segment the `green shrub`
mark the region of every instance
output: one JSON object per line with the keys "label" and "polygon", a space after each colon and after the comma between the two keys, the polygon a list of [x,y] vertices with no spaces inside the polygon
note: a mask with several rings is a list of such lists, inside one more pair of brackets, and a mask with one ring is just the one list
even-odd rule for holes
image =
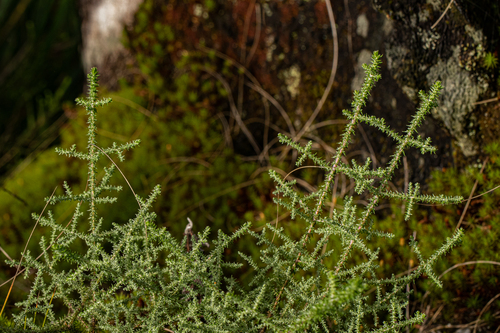
{"label": "green shrub", "polygon": [[[132,138],[142,139],[141,149],[126,153],[130,162],[119,166],[126,175],[139,175],[129,179],[131,186],[140,194],[147,193],[154,183],[160,183],[163,191],[154,208],[161,226],[166,227],[174,234],[181,234],[184,228],[182,221],[188,216],[194,220],[199,228],[209,225],[213,228],[231,232],[240,225],[244,215],[250,220],[265,224],[277,211],[270,198],[271,179],[266,172],[256,172],[261,165],[257,162],[245,162],[224,145],[223,129],[220,120],[202,109],[186,110],[179,111],[172,107],[160,107],[153,116],[136,111],[147,106],[147,99],[139,96],[139,88],[125,86],[117,93],[104,92],[106,97],[113,97],[116,101],[100,109],[98,135],[101,145],[111,144],[113,140],[123,143]],[[3,186],[9,190],[0,192],[0,208],[3,228],[0,237],[1,247],[11,255],[21,253],[33,225],[28,208],[40,212],[44,205],[43,199],[48,187],[52,189],[66,179],[75,192],[84,190],[86,178],[85,162],[77,159],[67,159],[51,150],[42,153],[15,178],[7,180]],[[68,148],[75,143],[79,146],[85,145],[86,120],[84,112],[78,112],[78,117],[69,121],[60,131],[61,147]],[[126,193],[117,193],[122,209],[108,209],[101,212],[104,219],[104,228],[109,228],[112,221],[127,221],[137,206],[135,199]],[[54,207],[54,215],[58,217],[58,223],[65,223],[75,205],[66,203]],[[36,231],[28,247],[35,254],[42,229]],[[4,280],[15,273],[2,261],[0,278]],[[249,248],[239,244],[231,249],[236,259],[238,247]],[[117,185],[128,186],[123,179],[116,179]],[[16,300],[20,300],[19,290],[14,290]],[[281,166],[274,161],[273,166]],[[258,253],[255,246],[252,252]]]}
{"label": "green shrub", "polygon": [[[370,239],[380,237],[392,237],[389,233],[374,229],[371,218],[375,208],[382,198],[406,200],[405,220],[411,216],[412,205],[419,202],[457,203],[461,197],[419,195],[419,184],[410,185],[407,194],[390,191],[387,186],[406,148],[415,147],[423,153],[435,151],[428,141],[414,136],[418,125],[435,104],[440,90],[440,82],[435,83],[429,94],[420,93],[422,104],[404,134],[395,133],[380,119],[362,113],[362,109],[379,76],[380,56],[375,52],[370,66],[365,65],[366,77],[361,91],[355,91],[352,111],[343,111],[349,121],[332,163],[312,154],[310,144],[304,147],[283,136],[279,138],[299,152],[298,166],[307,159],[326,171],[325,181],[314,194],[304,195],[294,189],[295,181],[285,181],[274,171],[269,172],[277,184],[275,202],[288,210],[293,218],[301,218],[310,225],[299,239],[291,239],[282,228],[270,224],[261,232],[250,231],[250,223],[242,224],[237,231],[228,235],[219,230],[215,238],[210,239],[210,227],[195,235],[191,219],[184,231],[184,238],[180,241],[164,228],[155,225],[156,214],[150,211],[161,192],[158,184],[146,198],[134,195],[140,210],[125,224],[114,223],[106,229],[100,212],[105,210],[104,205],[117,201],[116,197],[103,196],[106,192],[122,190],[120,186],[112,185],[110,181],[117,168],[113,162],[100,174],[97,168],[102,158],[106,161],[115,155],[123,162],[125,151],[140,145],[138,140],[105,148],[99,146],[96,139],[96,109],[108,103],[111,99],[97,100],[98,73],[94,68],[89,75],[89,99],[77,101],[88,113],[87,153],[76,151],[76,145],[56,151],[61,154],[87,161],[87,185],[80,194],[74,194],[71,186],[64,182],[65,195],[59,195],[46,199],[52,204],[73,200],[78,203],[70,223],[65,226],[58,223],[50,210],[46,216],[32,215],[43,226],[53,229],[49,239],[41,238],[40,245],[44,251],[40,262],[28,251],[21,262],[14,259],[10,264],[24,266],[26,278],[30,269],[36,272],[28,297],[15,305],[21,310],[13,316],[15,326],[41,332],[46,325],[51,329],[80,329],[86,331],[144,331],[207,332],[320,331],[359,332],[368,328],[376,332],[396,332],[409,325],[421,322],[425,316],[419,312],[407,319],[402,312],[409,302],[405,286],[426,273],[437,285],[441,285],[432,269],[435,262],[460,241],[462,230],[458,231],[427,259],[423,257],[416,241],[410,239],[409,246],[419,259],[418,268],[406,276],[381,279],[376,278],[379,249],[371,248]],[[355,163],[350,167],[342,161],[355,127],[361,121],[376,127],[399,143],[387,167],[371,171],[369,158],[364,166]],[[244,253],[239,253],[253,268],[251,283],[244,285],[225,273],[225,269],[237,269],[243,264],[225,261],[225,249],[245,233],[254,236],[261,248],[259,261]],[[329,194],[333,179],[340,172],[355,180],[357,193],[371,193],[370,203],[363,209],[358,209],[349,197],[345,199],[343,210],[334,210],[330,218],[322,211]],[[361,264],[351,265],[349,258],[357,253],[365,255],[367,260]],[[342,250],[339,254],[327,248],[340,239]],[[68,310],[64,315],[56,315],[54,303]],[[376,297],[372,299],[365,294],[370,287],[376,288]],[[334,269],[327,269],[328,263],[334,263]],[[85,210],[88,214],[86,223],[83,218]],[[80,241],[84,246],[73,246]]]}
{"label": "green shrub", "polygon": [[[380,268],[377,272],[378,278],[388,278],[399,272],[415,268],[415,255],[404,245],[415,232],[424,256],[430,256],[438,245],[442,237],[452,237],[465,211],[460,227],[466,230],[462,239],[463,244],[447,256],[437,260],[436,270],[442,272],[443,288],[437,288],[429,284],[427,279],[416,282],[416,292],[411,298],[412,308],[422,311],[430,310],[437,311],[444,301],[447,305],[439,311],[439,315],[434,319],[434,324],[443,324],[466,325],[478,320],[478,314],[500,291],[498,280],[498,265],[500,265],[500,249],[498,239],[498,234],[500,219],[498,212],[498,203],[500,199],[498,192],[492,190],[497,189],[500,181],[500,144],[496,142],[486,146],[483,152],[487,157],[484,172],[480,172],[482,164],[471,165],[465,171],[454,168],[433,171],[428,181],[428,192],[469,197],[476,179],[478,183],[470,203],[466,208],[466,199],[458,205],[444,205],[417,206],[414,213],[408,221],[398,226],[394,226],[394,221],[403,220],[400,200],[390,200],[391,210],[385,215],[380,214],[374,220],[374,224],[380,228],[394,233],[394,239],[372,239],[372,246],[386,249],[380,256]],[[498,317],[492,316],[489,321],[481,315],[480,320],[481,324],[487,323],[492,327],[497,327],[499,322]],[[361,256],[355,256],[354,261],[358,264],[365,259]],[[429,312],[431,317],[437,312]],[[487,309],[494,306],[489,304]]]}

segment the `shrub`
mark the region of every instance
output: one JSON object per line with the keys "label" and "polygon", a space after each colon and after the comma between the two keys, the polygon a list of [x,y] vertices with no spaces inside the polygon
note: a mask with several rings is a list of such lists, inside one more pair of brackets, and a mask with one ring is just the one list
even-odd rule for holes
{"label": "shrub", "polygon": [[[406,200],[405,220],[410,217],[413,204],[419,202],[447,204],[460,202],[461,198],[419,194],[419,184],[410,184],[407,194],[390,191],[387,186],[407,148],[412,147],[420,149],[422,153],[436,151],[429,141],[414,135],[424,116],[435,106],[441,87],[439,81],[433,85],[429,94],[420,91],[421,105],[404,134],[396,133],[381,119],[363,114],[362,110],[373,87],[380,77],[378,73],[381,56],[375,51],[371,66],[365,65],[366,77],[361,90],[355,92],[351,111],[343,110],[349,121],[331,163],[311,153],[311,144],[302,146],[281,134],[280,140],[299,151],[298,166],[308,159],[327,172],[324,183],[313,194],[303,195],[294,188],[295,181],[287,181],[271,170],[270,175],[276,181],[275,202],[288,210],[293,218],[301,218],[309,225],[299,240],[290,238],[283,228],[270,224],[260,233],[250,231],[250,223],[243,224],[237,231],[228,235],[219,230],[215,238],[210,239],[210,227],[194,235],[195,225],[190,219],[181,242],[164,228],[155,225],[156,214],[149,211],[162,190],[157,185],[145,199],[133,193],[140,210],[125,224],[114,223],[110,229],[102,229],[104,222],[100,214],[104,204],[114,203],[117,199],[103,194],[109,191],[119,191],[122,187],[111,185],[110,181],[116,169],[114,161],[104,169],[104,175],[98,180],[97,166],[101,158],[107,161],[114,154],[123,162],[124,152],[140,145],[138,140],[120,145],[114,143],[108,148],[99,147],[96,138],[97,108],[112,100],[97,100],[98,74],[94,68],[89,75],[89,98],[76,101],[86,109],[88,116],[87,152],[76,151],[76,144],[68,149],[58,149],[57,153],[88,161],[87,187],[81,194],[75,194],[68,183],[64,183],[65,194],[46,199],[52,204],[67,201],[77,202],[73,217],[66,226],[59,225],[50,210],[46,216],[32,215],[40,224],[53,229],[49,241],[42,237],[40,244],[43,254],[40,261],[27,251],[21,259],[8,262],[13,266],[24,266],[24,277],[31,270],[37,272],[27,299],[16,304],[20,312],[12,316],[16,328],[42,331],[46,325],[53,330],[70,330],[123,332],[128,331],[213,332],[320,331],[357,332],[370,329],[375,332],[396,332],[407,326],[421,322],[425,316],[418,312],[408,319],[403,313],[408,303],[407,285],[425,274],[437,285],[441,285],[432,268],[434,263],[460,241],[462,234],[461,228],[427,259],[422,256],[416,240],[411,239],[408,245],[418,258],[418,267],[406,275],[384,279],[376,278],[379,249],[372,249],[370,239],[377,237],[392,237],[390,233],[375,229],[371,218],[375,208],[382,198]],[[352,167],[342,160],[358,122],[364,122],[379,129],[398,143],[388,165],[371,171],[369,158],[363,166],[352,160]],[[253,267],[253,279],[244,286],[225,273],[225,269],[239,268],[243,264],[225,261],[225,249],[245,233],[253,236],[261,248],[259,261],[240,251],[240,256]],[[352,197],[345,199],[343,209],[334,210],[330,218],[322,209],[329,196],[333,180],[340,172],[355,180],[357,193],[371,194],[367,207],[360,209],[353,204]],[[358,254],[367,257],[364,262],[352,266],[348,259]],[[339,254],[328,249],[337,239],[343,246]],[[55,312],[55,304],[67,310],[67,314],[60,315]],[[368,288],[376,288],[376,297],[368,297]],[[83,219],[86,210],[89,222],[79,225]],[[327,263],[334,263],[334,269],[329,271]]]}

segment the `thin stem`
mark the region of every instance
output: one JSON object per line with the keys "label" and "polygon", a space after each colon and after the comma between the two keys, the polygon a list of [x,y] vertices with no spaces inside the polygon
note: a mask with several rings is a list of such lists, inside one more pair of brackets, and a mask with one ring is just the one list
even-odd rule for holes
{"label": "thin stem", "polygon": [[[46,208],[50,202],[57,188],[57,186],[53,191],[50,197],[47,201],[42,211],[33,228],[23,251],[21,258],[17,267],[16,273],[12,279],[12,282],[5,300],[1,310],[0,313],[0,318],[2,315],[5,307],[11,292],[17,276],[23,272],[19,272],[21,264],[27,249],[27,247],[30,241],[35,229],[43,214]],[[5,281],[3,285],[9,281]],[[25,270],[24,268],[23,271]]]}
{"label": "thin stem", "polygon": [[[478,184],[478,180],[476,180],[474,184],[468,199],[465,207],[463,211],[459,221],[456,226],[455,231],[457,231],[462,223],[469,206],[472,199],[474,193]],[[480,174],[484,173],[483,172],[489,157],[486,157],[486,158],[483,163],[482,167],[480,171]]]}

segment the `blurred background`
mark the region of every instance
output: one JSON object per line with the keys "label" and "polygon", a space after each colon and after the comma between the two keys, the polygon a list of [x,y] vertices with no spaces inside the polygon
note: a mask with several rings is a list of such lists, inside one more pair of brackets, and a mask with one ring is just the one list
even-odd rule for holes
{"label": "blurred background", "polygon": [[[418,90],[427,90],[438,79],[444,87],[440,103],[418,131],[424,137],[430,137],[438,149],[437,155],[423,155],[410,149],[390,187],[406,192],[409,182],[420,182],[423,193],[474,196],[500,186],[498,77],[499,67],[500,5],[491,1],[432,1],[416,0],[400,4],[389,1],[332,0],[332,16],[323,0],[143,0],[96,0],[75,2],[52,0],[4,0],[0,2],[0,224],[0,284],[11,277],[16,271],[3,261],[10,258],[19,259],[35,222],[30,213],[40,213],[53,190],[62,195],[62,183],[65,179],[76,193],[84,189],[87,175],[86,163],[56,155],[54,147],[76,145],[82,151],[86,146],[86,113],[73,102],[86,93],[86,75],[91,67],[97,67],[101,75],[100,97],[111,97],[114,102],[98,111],[98,139],[101,146],[141,139],[141,146],[128,154],[126,163],[118,164],[137,194],[146,197],[156,184],[162,184],[162,197],[155,205],[159,223],[181,241],[187,216],[195,222],[194,230],[235,231],[244,221],[252,221],[253,230],[259,231],[268,223],[278,223],[294,237],[302,235],[305,225],[299,220],[293,220],[273,203],[273,184],[266,172],[272,168],[285,175],[294,169],[296,154],[276,141],[281,132],[305,144],[310,140],[317,154],[330,160],[346,122],[341,110],[350,108],[353,90],[360,89],[363,78],[362,64],[369,62],[373,50],[383,54],[382,75],[364,113],[384,118],[396,131],[403,131],[418,106]],[[463,245],[438,263],[436,271],[443,274],[444,289],[429,287],[425,278],[414,286],[409,312],[422,311],[428,316],[420,331],[471,329],[476,325],[487,333],[500,325],[500,315],[498,190],[455,206],[416,206],[411,221],[403,222],[404,202],[386,201],[378,207],[375,226],[396,235],[392,242],[371,241],[374,248],[381,246],[380,277],[408,271],[418,263],[409,252],[408,239],[415,232],[425,255],[430,255],[459,225],[467,230]],[[396,144],[368,125],[360,125],[344,162],[372,160],[374,168],[386,165]],[[115,175],[115,184],[124,186],[116,205],[102,205],[98,210],[105,219],[104,228],[132,219],[138,207],[123,177]],[[324,214],[343,207],[343,197],[353,195],[360,206],[367,203],[365,195],[355,196],[353,181],[339,176]],[[306,193],[314,191],[323,180],[323,171],[312,168],[293,172],[287,179],[297,179],[297,186]],[[258,258],[258,248],[251,237],[245,237],[226,252],[230,260],[239,260],[237,250]],[[7,306],[7,316],[16,311],[15,303],[26,297],[31,280],[18,279]],[[49,207],[63,226],[71,219],[74,202]],[[41,254],[39,240],[51,233],[39,225],[27,248],[35,255]],[[251,276],[250,268],[228,272],[243,281]],[[2,299],[8,292],[8,284],[0,288]],[[340,247],[332,241],[328,249]],[[78,227],[85,231],[85,220]]]}

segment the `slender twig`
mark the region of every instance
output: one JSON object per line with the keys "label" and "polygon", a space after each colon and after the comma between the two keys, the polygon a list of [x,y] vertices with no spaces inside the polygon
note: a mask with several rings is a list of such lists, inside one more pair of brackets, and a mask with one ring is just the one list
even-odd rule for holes
{"label": "slender twig", "polygon": [[248,67],[257,49],[260,40],[261,30],[261,12],[259,3],[255,3],[255,7],[256,27],[256,31],[254,36],[254,40],[251,49],[245,62],[245,66]]}
{"label": "slender twig", "polygon": [[[500,266],[500,262],[483,260],[480,260],[476,261],[470,261],[462,263],[455,264],[455,265],[449,268],[439,275],[438,279],[439,279],[447,273],[459,267],[460,267],[468,265],[485,264],[498,265]],[[423,303],[426,297],[430,295],[430,290],[427,290],[422,298],[421,304],[423,305]]]}
{"label": "slender twig", "polygon": [[[49,244],[45,250],[38,256],[35,259],[35,261],[42,257],[56,242],[61,236],[62,234],[74,219],[74,216],[73,216],[63,229],[51,244]],[[0,287],[1,287],[6,284],[12,280],[15,280],[16,277],[23,273],[27,269],[25,268],[15,274],[14,276],[1,284],[0,283]],[[88,184],[88,179],[87,181],[86,191]],[[80,201],[80,205],[82,202],[83,201]]]}
{"label": "slender twig", "polygon": [[8,259],[12,261],[12,259],[4,249],[0,246],[0,250]]}
{"label": "slender twig", "polygon": [[[406,307],[406,318],[407,320],[410,319],[410,283],[408,283],[406,287],[407,297],[408,303]],[[408,274],[409,276],[412,264],[412,262],[410,258],[408,265]],[[410,331],[410,325],[407,325],[406,329],[407,333],[411,332]],[[414,231],[413,234],[413,239],[416,240],[416,231]],[[407,189],[405,189],[405,193],[407,193]],[[412,249],[410,253],[414,252],[413,251],[413,249]]]}
{"label": "slender twig", "polygon": [[234,191],[253,185],[257,184],[263,181],[264,180],[259,179],[255,179],[253,180],[247,181],[233,186],[225,189],[214,194],[206,197],[205,198],[186,208],[177,214],[175,219],[177,219],[183,216],[200,205],[206,203],[219,197]]}
{"label": "slender twig", "polygon": [[349,54],[351,62],[352,62],[353,57],[352,38],[352,20],[348,4],[348,0],[344,0],[344,6],[345,8],[348,25],[347,41],[348,43]]}
{"label": "slender twig", "polygon": [[245,62],[246,64],[246,44],[250,25],[251,17],[253,13],[256,0],[251,0],[247,9],[247,13],[245,17],[243,34],[242,37],[240,45],[240,62],[244,64]]}
{"label": "slender twig", "polygon": [[[338,181],[339,175],[337,174],[336,173],[335,178],[332,193],[332,201],[330,207],[329,216],[330,220],[333,216],[334,209],[337,203],[337,195]],[[323,248],[321,253],[322,257],[326,252],[328,241],[323,245]]]}
{"label": "slender twig", "polygon": [[442,310],[444,308],[445,304],[442,304],[437,310],[434,314],[430,321],[429,321],[428,325],[430,325],[435,321]]}
{"label": "slender twig", "polygon": [[[244,29],[241,41],[240,48],[240,62],[245,64],[246,54],[246,44],[250,22],[256,0],[252,0],[247,10],[247,14],[245,18],[244,25]],[[244,96],[243,92],[244,78],[244,74],[240,73],[238,77],[238,85],[237,104],[237,108],[240,114],[244,113],[243,112],[243,100]]]}
{"label": "slender twig", "polygon": [[[245,23],[243,27],[243,35],[241,39],[240,50],[240,61],[242,64],[246,63],[247,44],[248,30],[250,27],[250,19],[251,19],[256,0],[252,0],[252,2],[248,5],[247,14],[245,17]],[[241,73],[238,78],[238,110],[243,113],[243,82],[244,80],[243,73]]]}
{"label": "slender twig", "polygon": [[[281,221],[291,215],[290,212],[285,212],[285,213],[276,218],[274,221],[269,222],[269,224],[273,225],[277,225],[279,221]],[[259,232],[263,230],[267,225],[267,224],[262,225],[262,226],[251,229],[251,230],[255,232]]]}
{"label": "slender twig", "polygon": [[276,107],[287,124],[289,130],[292,135],[295,135],[295,129],[287,113],[284,109],[279,103],[279,102],[260,86],[247,82],[246,85],[260,94],[267,100]]}
{"label": "slender twig", "polygon": [[[373,168],[375,171],[377,164],[378,166],[378,161],[376,157],[376,155],[368,137],[361,124],[358,123],[358,128],[367,146],[371,156],[373,164]],[[406,158],[406,157],[407,156],[403,157]]]}
{"label": "slender twig", "polygon": [[[285,181],[287,177],[289,177],[292,173],[301,169],[310,168],[324,168],[320,166],[303,166],[296,168],[284,176],[283,181]],[[312,186],[310,185],[306,182],[300,179],[296,178],[295,179],[296,181],[302,185],[307,188],[309,187],[310,192],[315,192],[316,189]],[[277,219],[278,219],[279,213],[279,205],[277,205]],[[271,243],[273,242],[276,234],[276,230],[273,234],[273,239],[272,237]],[[281,169],[275,168],[272,169],[279,171]],[[276,222],[276,228],[278,225],[278,220]],[[277,198],[279,201],[279,192]]]}
{"label": "slender twig", "polygon": [[25,200],[21,198],[17,195],[9,190],[3,186],[0,188],[10,195],[16,199],[23,203],[23,205],[27,207],[29,206]]}
{"label": "slender twig", "polygon": [[431,30],[435,28],[437,24],[441,21],[444,16],[450,8],[452,4],[454,1],[455,0],[451,0],[449,4],[448,5],[445,10],[436,22],[431,26]]}
{"label": "slender twig", "polygon": [[207,168],[211,168],[212,164],[202,159],[194,157],[190,157],[182,156],[180,157],[173,157],[164,159],[159,161],[161,165],[162,164],[176,163],[183,162],[187,163],[191,162],[199,164]]}
{"label": "slender twig", "polygon": [[[409,181],[409,174],[407,158],[405,155],[403,158],[404,176],[404,192],[406,195],[408,191]],[[402,203],[402,211],[404,214],[406,206],[405,201],[404,200]]]}
{"label": "slender twig", "polygon": [[348,120],[342,119],[335,119],[333,120],[328,120],[317,123],[313,125],[311,125],[310,130],[312,131],[325,126],[343,124],[348,124],[349,122]]}
{"label": "slender twig", "polygon": [[[462,223],[468,208],[472,199],[472,197],[475,191],[478,184],[478,180],[476,180],[470,194],[465,207],[463,211],[459,221],[455,229],[455,231],[457,231]],[[488,157],[487,156],[483,163],[481,170],[480,169],[480,174],[482,174],[486,165],[487,161],[488,161]]]}
{"label": "slender twig", "polygon": [[[23,160],[15,169],[7,174],[5,178],[12,178],[20,173],[34,160],[54,141],[56,140],[59,135],[50,136],[37,146],[37,148],[33,151],[26,157]],[[61,128],[67,116],[63,115],[55,121],[55,128]]]}
{"label": "slender twig", "polygon": [[425,316],[424,321],[420,327],[419,329],[419,333],[423,331],[425,326],[425,324],[430,312],[430,305],[428,305],[425,312],[424,311]]}
{"label": "slender twig", "polygon": [[233,148],[231,134],[230,128],[228,123],[226,119],[222,113],[218,113],[217,116],[220,119],[224,129],[224,133],[225,143],[227,147],[232,149]]}
{"label": "slender twig", "polygon": [[297,184],[303,187],[308,191],[312,193],[316,191],[317,189],[316,187],[303,180],[302,179],[291,176],[292,173],[298,170],[306,168],[323,168],[319,166],[302,166],[295,169],[287,173],[283,170],[277,167],[270,166],[266,166],[264,167],[259,168],[255,171],[254,171],[250,177],[252,179],[256,178],[257,175],[261,173],[269,170],[273,170],[284,176],[283,181],[287,178],[293,181],[294,179],[297,183]]}
{"label": "slender twig", "polygon": [[25,247],[22,253],[21,258],[18,265],[17,266],[16,273],[12,280],[12,282],[5,300],[1,310],[0,313],[0,317],[2,316],[4,309],[6,305],[14,284],[17,276],[19,272],[22,261],[26,252],[27,248],[35,229],[39,222],[46,208],[50,202],[57,188],[56,186],[53,191],[50,197],[47,201],[33,228],[27,241],[25,245]]}
{"label": "slender twig", "polygon": [[285,135],[290,135],[290,133],[276,125],[277,124],[266,124],[266,120],[262,120],[261,118],[254,117],[256,118],[251,118],[246,120],[245,123],[246,125],[256,122],[265,124],[267,127],[272,129],[278,133],[281,133]]}
{"label": "slender twig", "polygon": [[280,112],[289,127],[289,131],[295,135],[295,130],[286,112],[276,99],[275,99],[268,93],[263,89],[258,81],[250,71],[244,66],[235,60],[220,52],[216,50],[200,45],[198,45],[197,48],[207,53],[212,52],[217,56],[222,59],[229,61],[236,67],[244,72],[247,78],[253,83],[245,82],[246,85],[260,94],[268,101],[276,107]]}
{"label": "slender twig", "polygon": [[259,154],[261,151],[256,142],[252,134],[248,129],[244,123],[241,118],[241,114],[236,106],[232,95],[232,91],[227,81],[218,73],[212,70],[207,67],[203,67],[202,69],[218,80],[224,87],[227,92],[229,102],[232,113],[234,118],[241,129],[247,138],[257,154]]}
{"label": "slender twig", "polygon": [[500,98],[500,97],[497,97],[493,98],[486,100],[481,101],[473,103],[471,104],[474,105],[486,104],[488,103],[498,101]]}
{"label": "slender twig", "polygon": [[[49,309],[47,309],[46,312],[42,325],[42,329],[43,328],[46,321],[46,320],[48,313]],[[50,300],[49,305],[50,306],[54,297],[56,289],[56,287],[55,287]]]}
{"label": "slender twig", "polygon": [[329,80],[323,94],[314,111],[305,124],[299,132],[292,140],[297,141],[303,136],[305,132],[307,132],[321,110],[331,90],[336,74],[338,63],[338,40],[336,27],[335,23],[335,19],[330,1],[330,0],[325,1],[327,8],[329,18],[333,37],[333,46],[334,50],[333,61]]}
{"label": "slender twig", "polygon": [[494,297],[485,305],[481,311],[478,316],[475,324],[474,327],[473,333],[476,333],[480,319],[482,315],[495,300],[500,297],[500,293]]}
{"label": "slender twig", "polygon": [[[115,166],[121,174],[125,180],[133,194],[134,194],[134,198],[135,198],[138,204],[140,209],[142,209],[142,207],[140,201],[139,201],[137,196],[130,183],[121,170],[118,166],[104,150],[96,145],[92,144],[91,145],[99,149]],[[148,239],[148,237],[146,221],[144,220],[145,231],[146,239]]]}
{"label": "slender twig", "polygon": [[[479,321],[480,320],[475,320],[471,322],[466,324],[456,325],[452,325],[448,324],[444,325],[440,325],[426,331],[430,333],[438,331],[438,332],[443,329],[448,329],[459,328],[457,329],[464,328],[469,328],[471,327]],[[483,322],[479,325],[483,326],[487,323]]]}
{"label": "slender twig", "polygon": [[[474,199],[478,198],[496,190],[496,189],[500,188],[500,185],[495,187],[494,188],[482,193],[471,198],[471,200]],[[463,202],[466,200],[461,201]]]}
{"label": "slender twig", "polygon": [[116,95],[111,96],[114,102],[115,101],[128,106],[134,109],[148,117],[152,118],[156,120],[158,119],[157,115],[152,113],[152,112],[138,104],[129,99]]}
{"label": "slender twig", "polygon": [[[37,312],[36,310],[38,307],[38,303],[40,292],[40,290],[37,295],[37,297],[35,305],[35,311],[33,321],[34,324],[36,320],[36,316]],[[25,324],[26,322],[27,316],[25,316]]]}
{"label": "slender twig", "polygon": [[500,262],[483,260],[479,260],[477,261],[470,261],[462,263],[455,264],[455,265],[449,268],[439,275],[438,279],[439,279],[444,275],[450,271],[459,267],[467,265],[485,264],[500,265]]}
{"label": "slender twig", "polygon": [[[270,114],[270,109],[269,104],[267,101],[264,103],[264,118],[265,116],[264,124],[263,145],[263,149],[260,156],[259,157],[263,156],[264,157],[269,161],[270,157],[269,156],[268,151],[266,148],[268,144],[269,140],[269,128],[271,127]],[[259,159],[262,160],[262,158]]]}
{"label": "slender twig", "polygon": [[[261,154],[269,154],[270,149],[277,143],[279,142],[279,138],[277,137],[275,137],[265,145],[263,149]],[[246,160],[258,160],[261,158],[259,157],[250,157],[246,158],[244,157],[241,159]]]}

